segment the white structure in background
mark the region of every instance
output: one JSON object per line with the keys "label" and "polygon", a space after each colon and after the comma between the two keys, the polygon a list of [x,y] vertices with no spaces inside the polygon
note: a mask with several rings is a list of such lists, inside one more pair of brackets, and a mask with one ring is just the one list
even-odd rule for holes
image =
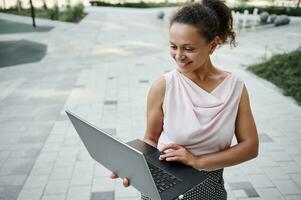
{"label": "white structure in background", "polygon": [[255,25],[257,25],[259,21],[260,15],[259,17],[258,10],[256,7],[253,11],[252,17],[253,19],[252,18],[253,23],[253,27],[255,27]]}
{"label": "white structure in background", "polygon": [[249,11],[248,10],[244,10],[243,17],[243,27],[244,29],[247,25],[247,21],[249,16]]}
{"label": "white structure in background", "polygon": [[255,27],[258,23],[259,21],[259,17],[258,10],[256,7],[251,15],[248,10],[244,10],[244,13],[240,13],[238,12],[232,11],[233,23],[234,28],[237,29],[241,23],[240,29],[241,28],[243,29],[246,28],[248,24],[251,24],[251,27]]}

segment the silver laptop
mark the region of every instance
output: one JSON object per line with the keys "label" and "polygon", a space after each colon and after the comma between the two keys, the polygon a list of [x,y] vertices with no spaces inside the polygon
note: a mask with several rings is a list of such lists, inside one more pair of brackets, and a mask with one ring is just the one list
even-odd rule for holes
{"label": "silver laptop", "polygon": [[179,162],[169,162],[159,160],[159,155],[165,154],[152,146],[138,139],[125,143],[113,137],[108,133],[94,126],[68,110],[66,112],[76,130],[92,158],[108,169],[117,173],[120,178],[124,178],[126,177],[130,180],[130,184],[140,191],[148,196],[153,200],[172,200],[180,197],[180,199],[184,197],[184,193],[203,181],[207,178],[206,173],[185,165]]}

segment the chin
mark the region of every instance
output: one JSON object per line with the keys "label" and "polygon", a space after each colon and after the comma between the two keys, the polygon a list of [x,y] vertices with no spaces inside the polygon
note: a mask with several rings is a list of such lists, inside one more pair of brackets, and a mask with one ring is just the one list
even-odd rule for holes
{"label": "chin", "polygon": [[187,73],[191,71],[191,68],[187,67],[189,68],[185,68],[177,66],[177,70],[180,72]]}

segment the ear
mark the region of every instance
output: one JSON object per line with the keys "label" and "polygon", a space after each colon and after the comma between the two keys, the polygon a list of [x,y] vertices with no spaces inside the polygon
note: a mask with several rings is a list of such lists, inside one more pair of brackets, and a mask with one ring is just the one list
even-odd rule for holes
{"label": "ear", "polygon": [[211,55],[214,51],[220,44],[220,40],[221,41],[219,37],[218,36],[214,36],[216,37],[210,42],[209,54]]}

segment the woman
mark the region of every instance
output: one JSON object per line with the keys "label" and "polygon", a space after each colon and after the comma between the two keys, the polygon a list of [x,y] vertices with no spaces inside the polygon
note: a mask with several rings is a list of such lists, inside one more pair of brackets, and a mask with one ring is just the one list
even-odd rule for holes
{"label": "woman", "polygon": [[[257,157],[259,144],[257,132],[251,109],[247,90],[242,80],[231,72],[223,71],[212,64],[210,56],[218,46],[223,44],[230,40],[230,44],[235,46],[235,34],[233,30],[231,11],[224,3],[218,0],[204,0],[200,3],[195,3],[187,5],[178,10],[171,19],[169,32],[170,44],[170,54],[177,64],[177,68],[165,74],[152,84],[147,97],[147,126],[144,141],[167,153],[160,156],[159,160],[165,160],[169,162],[178,161],[208,173],[208,179],[193,188],[184,195],[184,199],[197,199],[220,200],[227,199],[227,193],[224,187],[223,168],[241,163]],[[235,134],[238,144],[231,146],[231,141]],[[122,182],[125,187],[129,186],[129,181],[126,177]],[[117,174],[112,173],[111,178],[118,178]],[[148,198],[142,194],[142,199],[150,199]]]}

